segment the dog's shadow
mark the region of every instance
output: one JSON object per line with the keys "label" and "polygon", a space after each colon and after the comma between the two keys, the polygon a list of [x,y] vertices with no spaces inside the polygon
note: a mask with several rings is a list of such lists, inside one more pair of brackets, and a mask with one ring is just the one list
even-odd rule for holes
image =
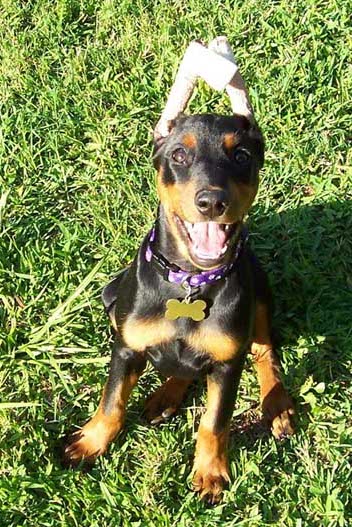
{"label": "dog's shadow", "polygon": [[[351,338],[350,315],[352,280],[351,268],[352,260],[352,228],[351,201],[334,201],[328,203],[310,204],[279,213],[262,211],[260,206],[255,208],[249,222],[250,242],[268,274],[274,296],[274,315],[273,320],[274,340],[284,368],[284,382],[295,401],[297,413],[296,424],[297,429],[305,429],[308,424],[307,414],[309,408],[299,396],[304,385],[321,386],[337,383],[343,389],[344,384],[350,382],[349,364],[351,360]],[[251,409],[233,420],[233,440],[236,446],[251,446],[260,438],[264,440],[269,437],[267,424],[263,422],[257,409]]]}
{"label": "dog's shadow", "polygon": [[[328,382],[332,380],[344,380],[349,374],[347,367],[348,360],[347,343],[350,327],[349,311],[352,283],[351,267],[352,261],[352,215],[351,202],[334,202],[315,205],[306,205],[290,211],[266,215],[256,211],[250,223],[253,234],[253,245],[257,254],[263,263],[271,281],[275,304],[274,319],[274,326],[278,331],[277,344],[285,349],[289,386],[301,386],[310,374],[315,382]],[[299,356],[290,355],[290,347],[302,348]],[[270,240],[267,248],[266,240]]]}

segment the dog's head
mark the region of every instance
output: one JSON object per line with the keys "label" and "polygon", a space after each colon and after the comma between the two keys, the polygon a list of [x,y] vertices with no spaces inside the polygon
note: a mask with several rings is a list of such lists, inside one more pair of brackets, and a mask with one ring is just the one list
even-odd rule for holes
{"label": "dog's head", "polygon": [[264,162],[264,145],[262,136],[257,125],[242,116],[236,115],[227,117],[210,114],[203,115],[179,116],[171,125],[170,134],[165,138],[156,138],[155,147],[154,163],[158,172],[157,181],[158,194],[172,234],[183,257],[200,269],[211,269],[227,262],[231,257],[236,227],[247,213],[255,197],[258,187],[258,173]]}

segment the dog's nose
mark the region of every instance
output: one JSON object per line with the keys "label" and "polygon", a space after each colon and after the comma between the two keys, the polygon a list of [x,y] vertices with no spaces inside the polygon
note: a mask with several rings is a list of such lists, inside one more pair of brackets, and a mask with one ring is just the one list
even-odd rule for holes
{"label": "dog's nose", "polygon": [[208,217],[212,219],[216,217],[220,216],[224,213],[227,208],[229,204],[227,193],[223,190],[214,190],[204,189],[197,192],[195,198],[195,204],[197,208],[201,214]]}

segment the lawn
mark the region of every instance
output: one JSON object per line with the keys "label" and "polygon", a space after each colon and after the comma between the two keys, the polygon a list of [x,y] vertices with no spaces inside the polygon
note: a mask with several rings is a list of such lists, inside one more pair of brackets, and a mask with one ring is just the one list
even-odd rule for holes
{"label": "lawn", "polygon": [[[39,0],[35,1],[3,0],[0,6],[0,348],[0,526],[96,527],[115,526],[225,526],[344,527],[352,523],[351,418],[352,163],[351,149],[352,110],[351,106],[352,0],[245,1],[163,0]],[[192,38],[208,41],[218,34],[226,34],[234,48],[266,140],[266,163],[261,175],[261,188],[249,218],[250,241],[270,275],[276,303],[274,320],[286,385],[297,404],[296,436],[277,444],[261,421],[258,405],[259,390],[252,363],[247,362],[232,423],[230,455],[232,482],[221,505],[208,509],[190,490],[190,472],[197,425],[206,400],[202,385],[193,386],[178,416],[160,427],[149,426],[142,417],[143,400],[161,381],[151,368],[144,374],[131,399],[125,431],[90,472],[64,470],[59,461],[60,440],[66,432],[84,423],[95,410],[107,373],[111,335],[100,299],[101,289],[116,272],[131,261],[144,234],[152,225],[157,203],[151,159],[151,131],[160,114],[180,58]],[[230,112],[227,98],[201,84],[190,106],[190,112]]]}

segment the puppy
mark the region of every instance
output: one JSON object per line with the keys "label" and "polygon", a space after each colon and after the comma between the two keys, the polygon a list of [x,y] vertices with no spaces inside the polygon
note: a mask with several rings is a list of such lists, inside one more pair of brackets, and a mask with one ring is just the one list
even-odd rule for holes
{"label": "puppy", "polygon": [[203,376],[207,381],[207,408],[201,419],[198,431],[193,471],[193,485],[200,496],[212,503],[217,502],[229,477],[227,454],[230,423],[241,373],[248,349],[252,353],[257,365],[262,407],[265,417],[271,421],[273,435],[278,439],[293,433],[291,418],[293,407],[280,378],[280,366],[271,341],[271,295],[266,275],[247,243],[247,236],[243,221],[252,204],[258,189],[258,174],[264,160],[264,145],[261,133],[255,122],[239,115],[227,116],[206,114],[187,116],[181,115],[172,123],[169,136],[156,140],[154,161],[157,172],[157,185],[160,202],[154,226],[144,239],[131,266],[118,275],[103,291],[103,301],[113,325],[115,336],[109,375],[97,412],[87,424],[72,436],[65,452],[66,461],[73,465],[83,460],[92,461],[104,452],[123,427],[128,398],[148,360],[168,379],[146,402],[146,416],[154,424],[170,417],[179,407],[192,380]]}

